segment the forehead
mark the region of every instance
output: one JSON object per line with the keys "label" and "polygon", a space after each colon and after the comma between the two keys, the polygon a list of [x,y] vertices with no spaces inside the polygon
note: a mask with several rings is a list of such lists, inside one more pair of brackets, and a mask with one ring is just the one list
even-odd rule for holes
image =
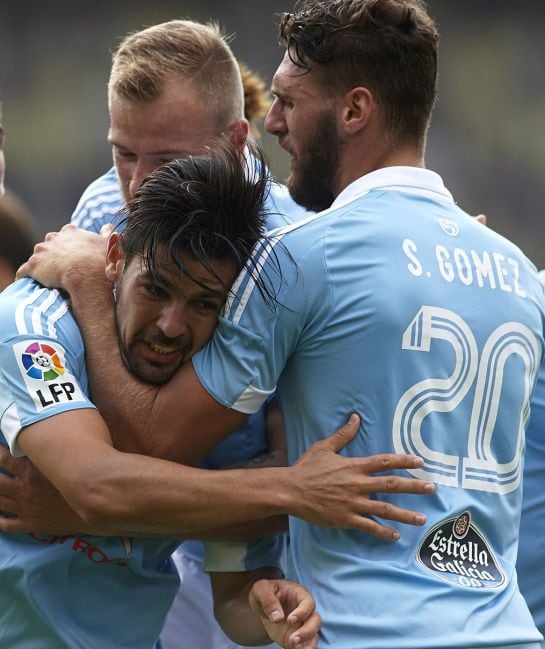
{"label": "forehead", "polygon": [[306,98],[316,100],[322,98],[323,93],[318,83],[317,78],[312,69],[310,72],[303,68],[296,65],[291,61],[287,49],[284,56],[273,77],[272,84],[272,90],[277,94],[296,96],[302,99]]}
{"label": "forehead", "polygon": [[[182,263],[193,278],[198,281],[196,282],[187,274],[182,272],[176,264],[169,260],[166,252],[161,251],[157,258],[156,268],[161,281],[174,291],[179,290],[188,295],[195,293],[202,293],[203,289],[198,283],[206,285],[211,292],[225,294],[225,286],[230,286],[234,280],[235,270],[234,265],[230,262],[222,260],[215,260],[211,263],[214,273],[211,272],[189,254],[182,255]],[[136,278],[149,278],[149,271],[142,258],[138,257],[130,261],[126,270]]]}
{"label": "forehead", "polygon": [[134,152],[149,153],[183,152],[188,153],[196,153],[209,144],[211,139],[218,135],[216,121],[189,80],[168,83],[159,98],[148,102],[135,102],[114,95],[110,98],[109,105],[111,123],[109,137],[113,144]]}

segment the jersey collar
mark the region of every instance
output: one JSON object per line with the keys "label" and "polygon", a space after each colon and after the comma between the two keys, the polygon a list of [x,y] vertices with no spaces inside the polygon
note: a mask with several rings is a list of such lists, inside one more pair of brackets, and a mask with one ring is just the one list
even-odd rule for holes
{"label": "jersey collar", "polygon": [[433,171],[417,167],[396,166],[379,169],[369,173],[355,180],[338,195],[330,208],[336,208],[349,202],[373,190],[389,190],[415,194],[450,203],[455,203],[451,193],[446,189],[440,176]]}

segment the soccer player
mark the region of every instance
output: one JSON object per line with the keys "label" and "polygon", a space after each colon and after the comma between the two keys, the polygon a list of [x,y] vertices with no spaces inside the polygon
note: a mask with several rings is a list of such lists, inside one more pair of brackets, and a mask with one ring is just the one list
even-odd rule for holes
{"label": "soccer player", "polygon": [[[304,584],[312,584],[324,624],[319,647],[384,649],[433,648],[538,649],[541,638],[517,586],[515,573],[524,437],[531,394],[543,354],[543,293],[534,267],[513,244],[478,223],[458,207],[438,175],[424,167],[425,140],[436,92],[438,34],[434,23],[417,0],[307,0],[281,19],[280,37],[287,50],[273,80],[274,101],[265,124],[292,157],[289,186],[293,197],[306,207],[323,212],[276,232],[275,242],[257,246],[254,257],[278,298],[272,306],[246,271],[238,277],[211,342],[182,367],[171,381],[149,395],[132,382],[130,407],[113,403],[112,426],[122,434],[148,436],[159,419],[162,438],[183,439],[200,423],[199,437],[216,437],[218,428],[236,425],[278,387],[284,413],[290,461],[323,437],[342,412],[355,410],[364,416],[360,433],[344,452],[354,458],[381,450],[415,451],[424,458],[424,466],[408,473],[436,482],[437,490],[424,504],[427,525],[407,528],[395,545],[354,530],[327,530],[293,518],[290,522],[291,571]],[[67,229],[45,246],[41,271],[32,262],[32,273],[69,291],[93,356],[89,360],[97,385],[101,363],[111,361],[110,383],[97,386],[103,397],[127,376],[110,343],[113,320],[108,287],[95,283],[97,262],[91,250],[63,264],[58,255],[82,236]],[[396,494],[395,503],[408,508],[414,501],[413,495]],[[71,264],[86,274],[68,272]]]}
{"label": "soccer player", "polygon": [[[84,191],[72,216],[72,223],[91,231],[99,232],[102,225],[119,222],[123,202],[131,198],[147,174],[166,160],[201,151],[222,133],[227,134],[238,148],[244,148],[249,127],[245,112],[261,111],[264,98],[259,86],[246,67],[240,68],[225,38],[215,23],[203,24],[188,20],[171,20],[127,35],[114,53],[108,88],[108,102],[111,125],[108,139],[112,146],[114,166]],[[165,626],[163,641],[167,649],[193,649],[197,643],[204,649],[236,649],[216,623],[213,615],[209,579],[202,571],[203,547],[199,541],[187,541],[177,549],[174,560],[181,576],[181,587]],[[254,414],[205,458],[200,466],[218,468],[267,459],[268,463],[285,461],[285,444],[275,416],[278,407],[273,400]],[[302,218],[307,212],[291,199],[286,187],[272,182],[266,199],[267,227],[271,228]]]}

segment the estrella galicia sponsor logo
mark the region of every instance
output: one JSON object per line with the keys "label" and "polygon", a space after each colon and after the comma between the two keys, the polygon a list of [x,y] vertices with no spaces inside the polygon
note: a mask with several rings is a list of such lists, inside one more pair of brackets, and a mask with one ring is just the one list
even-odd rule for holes
{"label": "estrella galicia sponsor logo", "polygon": [[470,512],[466,511],[456,517],[444,520],[431,529],[421,544],[418,551],[417,560],[423,567],[442,579],[453,582],[459,585],[472,588],[499,588],[504,584],[506,577],[488,543],[481,532],[472,521]]}
{"label": "estrella galicia sponsor logo", "polygon": [[21,374],[28,392],[31,397],[38,412],[50,407],[64,403],[79,402],[85,402],[86,399],[81,391],[75,378],[66,367],[64,349],[60,344],[41,341],[23,341],[13,345],[13,351]]}
{"label": "estrella galicia sponsor logo", "polygon": [[455,223],[451,221],[446,219],[440,218],[438,222],[441,227],[445,233],[449,236],[453,237],[458,236],[459,232],[459,228]]}

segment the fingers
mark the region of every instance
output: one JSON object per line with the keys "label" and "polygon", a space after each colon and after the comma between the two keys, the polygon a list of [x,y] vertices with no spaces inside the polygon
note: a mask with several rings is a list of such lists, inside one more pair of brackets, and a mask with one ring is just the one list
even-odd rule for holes
{"label": "fingers", "polygon": [[315,608],[315,601],[311,594],[301,585],[295,582],[281,579],[274,581],[276,592],[280,601],[284,602],[289,612],[286,621],[288,625],[287,634],[287,645],[295,649],[314,649],[317,645],[319,631],[321,627],[321,619]]}
{"label": "fingers", "polygon": [[289,614],[287,618],[288,623],[292,625],[300,624],[309,618],[315,610],[315,600],[307,590],[302,586],[294,582],[290,582],[291,595],[297,603],[297,605]]}
{"label": "fingers", "polygon": [[294,599],[297,603],[296,607],[290,612],[287,618],[288,624],[297,630],[290,634],[288,640],[289,646],[299,649],[313,648],[317,646],[318,634],[321,627],[321,619],[315,608],[315,600],[307,590],[302,586],[294,582],[287,582],[286,586],[290,591],[290,599]]}
{"label": "fingers", "polygon": [[25,262],[17,269],[15,277],[16,280],[29,276],[28,266],[28,262]]}
{"label": "fingers", "polygon": [[319,443],[323,448],[337,452],[346,446],[355,436],[359,430],[360,422],[360,417],[356,414],[352,414],[347,423],[340,428],[327,438]]}
{"label": "fingers", "polygon": [[476,221],[484,225],[487,225],[487,218],[485,214],[480,214],[475,217]]}
{"label": "fingers", "polygon": [[424,463],[423,459],[412,455],[400,454],[376,454],[359,459],[365,472],[370,473],[388,471],[398,469],[418,469],[422,467]]}
{"label": "fingers", "polygon": [[277,596],[273,580],[265,579],[261,579],[254,583],[251,590],[251,596],[262,611],[263,615],[275,623],[283,622],[284,618],[284,613],[283,608]]}
{"label": "fingers", "polygon": [[320,631],[322,624],[320,616],[316,611],[313,611],[299,628],[289,635],[288,642],[290,647],[294,649],[313,649],[317,646],[319,629]]}

